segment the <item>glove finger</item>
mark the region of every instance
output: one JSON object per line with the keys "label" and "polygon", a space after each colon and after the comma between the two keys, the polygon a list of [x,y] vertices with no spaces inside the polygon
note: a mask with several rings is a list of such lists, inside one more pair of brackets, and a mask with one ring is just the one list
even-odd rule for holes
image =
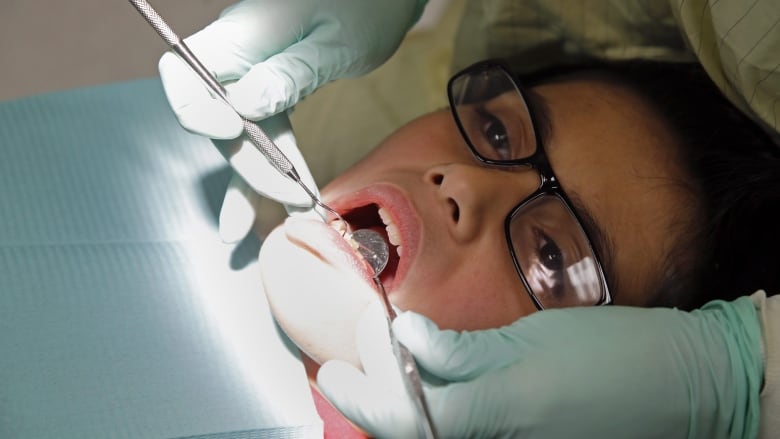
{"label": "glove finger", "polygon": [[414,415],[408,403],[402,398],[387,392],[387,389],[383,383],[365,375],[349,364],[335,360],[324,363],[319,370],[317,376],[318,385],[327,399],[350,420],[374,437],[397,437],[402,438],[415,437],[416,433],[414,421]]}
{"label": "glove finger", "polygon": [[165,93],[171,107],[183,127],[191,132],[217,139],[231,139],[239,136],[243,130],[242,122],[237,113],[220,99],[213,97],[208,89],[202,81],[178,56],[171,52],[167,52],[161,57],[158,67]]}
{"label": "glove finger", "polygon": [[412,353],[420,365],[427,371],[439,378],[449,381],[460,381],[472,379],[490,370],[495,370],[516,362],[522,357],[522,339],[517,335],[523,332],[516,327],[523,324],[519,321],[505,327],[475,331],[466,331],[440,330],[434,322],[422,315],[412,312],[404,312],[395,319],[393,326],[396,336]]}
{"label": "glove finger", "polygon": [[[262,61],[273,52],[274,48],[267,50],[261,50],[260,45],[275,46],[271,43],[267,43],[270,33],[266,35],[256,35],[258,25],[248,22],[252,16],[241,16],[241,14],[227,14],[210,24],[200,31],[188,37],[184,41],[188,48],[215,77],[221,82],[236,80],[245,74],[251,68],[253,64]],[[285,47],[283,42],[279,42],[277,47]],[[288,38],[289,44],[295,41]]]}
{"label": "glove finger", "polygon": [[237,113],[229,106],[219,99],[210,99],[193,102],[189,105],[180,108],[177,114],[180,124],[186,129],[191,132],[209,137],[213,139],[233,139],[241,135],[243,131],[243,123]]}
{"label": "glove finger", "polygon": [[[248,138],[244,135],[234,140],[215,140],[214,143],[233,168],[243,179],[250,188],[256,192],[284,204],[296,206],[311,207],[312,203],[311,199],[308,195],[298,184],[275,168]],[[296,168],[302,181],[317,195],[318,191],[313,178],[297,146],[286,114],[280,114],[260,122],[259,125],[293,164]]]}
{"label": "glove finger", "polygon": [[219,221],[219,233],[224,243],[234,243],[239,241],[249,234],[255,219],[255,210],[250,198],[252,194],[252,191],[238,174],[233,174],[225,195],[220,212]]}
{"label": "glove finger", "polygon": [[[225,9],[217,20],[184,40],[185,44],[204,66],[211,73],[221,82],[238,80],[257,63],[295,43],[300,30],[277,18],[292,13],[303,20],[302,10],[292,11],[290,5],[272,3],[263,6],[263,14],[258,13],[256,4],[249,2],[241,2]],[[187,111],[191,117],[181,123],[189,130],[215,138],[225,139],[237,137],[242,132],[241,120],[236,116],[228,117],[225,110],[212,114],[213,109],[206,104],[214,99],[212,94],[197,75],[175,54],[168,52],[160,59],[159,70],[171,105],[177,115]],[[212,121],[217,116],[224,120]],[[210,117],[196,117],[203,114]]]}
{"label": "glove finger", "polygon": [[214,144],[226,158],[234,169],[245,181],[251,189],[266,197],[273,199],[281,203],[302,206],[311,206],[311,200],[305,192],[293,181],[280,172],[259,152],[251,141],[245,135],[233,140],[213,140]]}
{"label": "glove finger", "polygon": [[[439,437],[507,437],[518,432],[518,426],[522,426],[525,418],[537,416],[524,405],[518,405],[513,374],[504,370],[489,373],[480,380],[455,383],[426,390],[426,399]],[[317,374],[317,383],[324,396],[350,420],[374,437],[398,437],[405,438],[418,436],[415,414],[406,400],[389,393],[381,382],[363,374],[355,368],[344,362],[335,360],[324,363]]]}
{"label": "glove finger", "polygon": [[387,317],[379,300],[375,300],[366,309],[357,324],[356,341],[362,366],[367,375],[386,384],[387,388],[395,394],[401,396],[406,394],[402,376],[393,349],[389,334],[389,325]]}
{"label": "glove finger", "polygon": [[[354,67],[347,56],[342,53],[345,49],[338,47],[334,48],[332,43],[319,38],[325,31],[318,28],[303,40],[290,46],[280,53],[272,56],[263,62],[255,65],[239,80],[229,85],[228,90],[231,103],[243,116],[253,120],[261,119],[289,108],[321,86],[334,79],[345,75],[349,69]],[[323,64],[317,63],[318,60],[328,60]]]}
{"label": "glove finger", "polygon": [[[272,229],[285,220],[283,214],[270,204],[279,201],[262,197],[253,191],[238,174],[234,174],[229,185],[220,211],[219,224],[219,233],[224,243],[235,243],[246,237],[257,225],[262,236],[266,236]],[[304,219],[321,220],[326,217],[326,213],[318,206],[295,206],[284,204],[288,216]]]}

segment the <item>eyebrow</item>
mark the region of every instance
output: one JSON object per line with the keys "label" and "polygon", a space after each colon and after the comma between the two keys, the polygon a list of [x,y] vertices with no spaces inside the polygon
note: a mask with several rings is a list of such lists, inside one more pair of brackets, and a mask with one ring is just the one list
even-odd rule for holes
{"label": "eyebrow", "polygon": [[550,110],[544,97],[532,89],[523,87],[520,91],[530,112],[534,129],[538,131],[539,142],[542,147],[547,144],[552,132],[553,127],[550,115]]}
{"label": "eyebrow", "polygon": [[[618,278],[613,265],[615,251],[613,243],[600,225],[596,222],[592,213],[587,207],[578,194],[564,191],[596,253],[605,275],[607,286],[612,287],[609,292],[614,302],[616,295],[614,291]],[[530,88],[525,88],[521,90],[531,114],[539,136],[540,145],[543,149],[548,143],[554,128],[550,114],[550,110],[544,97]]]}

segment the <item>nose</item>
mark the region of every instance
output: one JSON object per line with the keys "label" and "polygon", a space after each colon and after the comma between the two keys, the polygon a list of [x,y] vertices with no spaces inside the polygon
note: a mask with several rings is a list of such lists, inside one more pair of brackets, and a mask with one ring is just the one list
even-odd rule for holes
{"label": "nose", "polygon": [[452,236],[461,243],[476,239],[485,228],[493,227],[503,228],[503,223],[509,211],[540,186],[540,174],[529,168],[490,168],[476,164],[451,163],[433,166],[424,173],[424,181],[434,189],[435,205],[442,214]]}

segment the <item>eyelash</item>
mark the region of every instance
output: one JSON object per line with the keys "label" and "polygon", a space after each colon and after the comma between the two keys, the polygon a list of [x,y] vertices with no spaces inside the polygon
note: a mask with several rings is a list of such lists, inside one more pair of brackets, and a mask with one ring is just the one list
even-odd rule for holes
{"label": "eyelash", "polygon": [[[477,108],[477,112],[482,120],[480,131],[485,141],[490,147],[494,151],[503,159],[507,159],[506,155],[508,154],[507,150],[510,148],[507,128],[501,120],[501,119],[481,107]],[[489,133],[491,128],[495,127],[496,125],[500,125],[502,138],[499,139],[502,145],[496,146]]]}
{"label": "eyelash", "polygon": [[[534,228],[535,243],[536,247],[535,251],[540,264],[551,271],[554,280],[553,285],[553,294],[558,296],[563,294],[564,276],[565,258],[556,242],[552,239],[542,230],[538,228]],[[559,258],[559,267],[554,267],[552,268],[547,265],[543,253],[544,249],[552,244]]]}
{"label": "eyelash", "polygon": [[[537,256],[539,257],[539,261],[547,268],[551,270],[560,271],[563,267],[563,256],[559,246],[558,246],[556,242],[540,229],[535,229],[535,233],[537,236]],[[557,262],[555,267],[548,266],[542,253],[547,247],[552,247],[557,260],[554,262]]]}

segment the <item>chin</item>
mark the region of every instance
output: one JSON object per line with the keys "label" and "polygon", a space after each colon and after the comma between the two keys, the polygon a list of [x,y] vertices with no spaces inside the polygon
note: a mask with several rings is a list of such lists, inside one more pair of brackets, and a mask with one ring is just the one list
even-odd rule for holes
{"label": "chin", "polygon": [[[320,364],[337,358],[360,368],[355,338],[356,325],[366,306],[376,299],[376,293],[366,281],[362,263],[356,262],[350,252],[340,246],[344,240],[332,229],[320,222],[307,221],[293,225],[285,224],[274,229],[264,241],[259,254],[259,261],[263,287],[275,320],[284,332],[301,351]],[[347,284],[350,288],[339,288]]]}

